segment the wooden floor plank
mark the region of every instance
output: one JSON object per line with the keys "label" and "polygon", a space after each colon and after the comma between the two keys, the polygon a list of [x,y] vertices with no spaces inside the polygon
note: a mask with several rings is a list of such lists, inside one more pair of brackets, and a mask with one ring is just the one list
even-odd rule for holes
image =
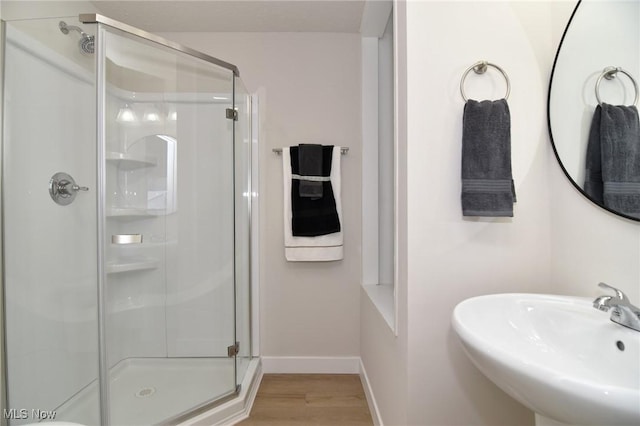
{"label": "wooden floor plank", "polygon": [[358,375],[290,374],[264,374],[249,418],[239,424],[243,426],[269,426],[273,425],[286,426],[317,425],[322,426],[369,426],[373,424],[360,379]]}

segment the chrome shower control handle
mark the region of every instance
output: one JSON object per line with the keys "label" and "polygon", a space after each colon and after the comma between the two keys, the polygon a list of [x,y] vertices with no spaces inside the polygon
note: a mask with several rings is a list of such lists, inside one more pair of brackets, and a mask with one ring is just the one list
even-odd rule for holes
{"label": "chrome shower control handle", "polygon": [[51,177],[49,184],[49,193],[54,202],[60,205],[67,205],[73,202],[76,196],[79,191],[89,191],[88,187],[78,186],[72,176],[62,172],[58,172]]}

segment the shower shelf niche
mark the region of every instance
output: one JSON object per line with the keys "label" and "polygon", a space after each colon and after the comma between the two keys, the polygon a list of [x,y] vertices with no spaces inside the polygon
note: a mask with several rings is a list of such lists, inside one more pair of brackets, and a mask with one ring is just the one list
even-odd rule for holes
{"label": "shower shelf niche", "polygon": [[124,273],[122,272],[139,271],[144,270],[157,269],[159,265],[158,259],[134,257],[136,258],[123,258],[112,261],[106,263],[106,270],[107,274]]}
{"label": "shower shelf niche", "polygon": [[157,165],[157,159],[150,157],[139,158],[139,157],[124,153],[111,151],[106,153],[106,159],[107,163],[114,164],[119,170],[126,171],[149,167],[153,167]]}
{"label": "shower shelf niche", "polygon": [[155,210],[144,209],[136,208],[109,208],[106,212],[106,217],[117,218],[148,218],[155,217],[162,214],[162,212]]}

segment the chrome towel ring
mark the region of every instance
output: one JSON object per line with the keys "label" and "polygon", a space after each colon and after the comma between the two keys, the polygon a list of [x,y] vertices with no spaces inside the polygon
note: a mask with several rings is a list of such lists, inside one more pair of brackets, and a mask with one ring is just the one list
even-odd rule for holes
{"label": "chrome towel ring", "polygon": [[636,82],[632,76],[626,71],[620,67],[609,66],[605,68],[596,81],[595,89],[595,93],[598,104],[601,105],[602,103],[601,99],[599,95],[599,90],[600,84],[603,78],[610,80],[614,79],[618,73],[624,74],[630,79],[633,84],[635,92],[635,96],[634,100],[633,105],[637,105],[639,97],[639,91],[638,86]]}
{"label": "chrome towel ring", "polygon": [[466,102],[468,99],[465,94],[464,87],[465,80],[469,72],[472,70],[477,74],[484,74],[489,66],[494,68],[498,70],[503,76],[506,82],[507,87],[506,92],[504,99],[508,99],[510,92],[510,81],[506,72],[502,68],[495,64],[484,61],[479,61],[467,69],[462,76],[460,84],[460,90],[463,100]]}

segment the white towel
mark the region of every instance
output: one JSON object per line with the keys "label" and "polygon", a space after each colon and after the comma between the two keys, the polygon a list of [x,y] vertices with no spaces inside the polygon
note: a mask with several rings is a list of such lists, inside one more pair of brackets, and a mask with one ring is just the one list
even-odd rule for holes
{"label": "white towel", "polygon": [[313,237],[292,236],[291,178],[292,180],[290,148],[285,146],[282,151],[283,165],[284,191],[284,232],[285,256],[288,261],[333,261],[343,259],[343,233],[344,225],[341,206],[341,179],[340,170],[341,148],[334,145],[332,153],[332,161],[330,179],[335,200],[337,213],[340,223],[340,231],[335,233]]}

